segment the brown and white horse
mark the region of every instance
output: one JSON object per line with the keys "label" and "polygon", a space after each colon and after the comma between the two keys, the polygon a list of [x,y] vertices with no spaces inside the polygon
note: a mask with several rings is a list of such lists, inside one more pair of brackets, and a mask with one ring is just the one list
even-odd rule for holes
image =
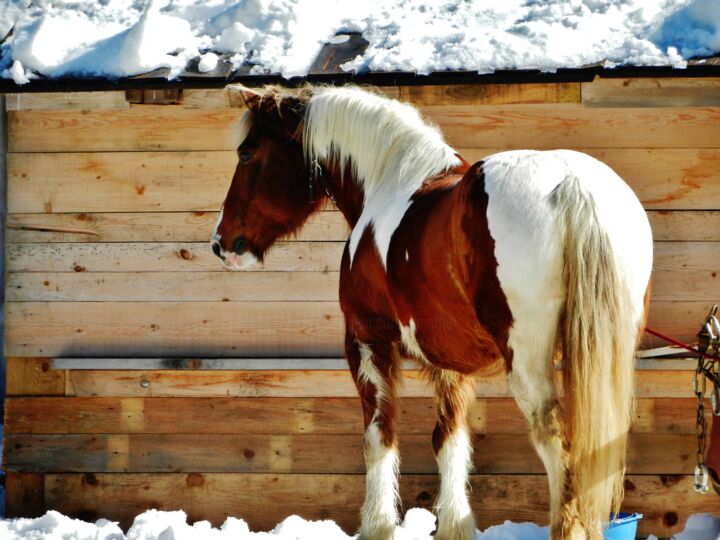
{"label": "brown and white horse", "polygon": [[[551,500],[551,538],[600,539],[604,520],[622,501],[626,443],[632,413],[634,349],[644,322],[652,259],[651,233],[645,213],[631,190],[610,168],[590,157],[573,151],[514,151],[495,154],[471,166],[411,106],[352,87],[309,87],[293,92],[271,87],[256,91],[236,86],[227,90],[243,98],[248,108],[242,124],[237,167],[212,239],[212,249],[230,269],[243,269],[259,261],[277,239],[294,232],[330,196],[352,228],[341,263],[340,300],[346,321],[345,353],[361,399],[365,422],[366,495],[359,532],[364,540],[390,539],[398,519],[398,457],[395,421],[401,358],[415,359],[427,373],[437,392],[437,424],[431,438],[442,480],[436,503],[438,539],[472,539],[474,522],[466,488],[471,464],[471,440],[465,417],[473,393],[473,377],[506,368],[512,393],[530,425],[532,441],[547,470]],[[564,366],[564,400],[561,405],[553,377],[555,359],[561,358]]]}

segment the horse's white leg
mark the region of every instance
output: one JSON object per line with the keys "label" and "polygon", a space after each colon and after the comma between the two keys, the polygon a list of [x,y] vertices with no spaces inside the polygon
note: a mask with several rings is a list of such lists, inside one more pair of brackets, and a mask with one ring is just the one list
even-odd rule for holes
{"label": "horse's white leg", "polygon": [[438,418],[432,440],[441,478],[441,486],[436,502],[436,512],[439,520],[435,540],[472,540],[475,529],[475,522],[469,502],[467,491],[468,476],[472,463],[472,452],[471,437],[467,424],[467,408],[472,395],[472,379],[455,372],[444,370],[436,370],[432,372],[435,384],[438,402]]}
{"label": "horse's white leg", "polygon": [[562,408],[558,400],[553,377],[554,370],[550,337],[545,345],[533,350],[516,347],[513,352],[512,370],[509,375],[509,387],[519,407],[529,422],[533,444],[546,469],[550,494],[551,540],[584,540],[586,537],[577,520],[571,477],[568,468],[568,458],[565,446],[565,424]]}
{"label": "horse's white leg", "polygon": [[366,491],[364,504],[362,508],[360,535],[361,540],[391,540],[398,520],[398,474],[399,460],[394,422],[395,408],[395,397],[394,386],[397,368],[392,345],[371,347],[356,341],[349,341],[346,346],[349,363],[362,401],[366,428],[365,433]]}

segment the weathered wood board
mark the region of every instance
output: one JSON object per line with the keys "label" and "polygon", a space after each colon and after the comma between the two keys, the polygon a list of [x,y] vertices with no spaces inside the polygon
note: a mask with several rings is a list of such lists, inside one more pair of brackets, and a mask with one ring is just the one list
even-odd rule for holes
{"label": "weathered wood board", "polygon": [[[294,398],[290,397],[254,397],[242,398],[208,394],[202,397],[14,397],[7,401],[8,418],[5,427],[7,433],[24,434],[130,434],[134,433],[157,434],[235,434],[240,433],[274,435],[296,434],[337,435],[362,433],[363,427],[362,411],[357,397]],[[696,434],[695,416],[696,399],[691,397],[673,398],[638,398],[632,432],[640,434],[681,435]],[[512,398],[484,398],[472,400],[468,419],[473,432],[477,434],[527,435],[528,426]],[[399,403],[397,432],[402,436],[432,433],[436,416],[434,399],[402,397]],[[705,412],[709,423],[712,417],[708,407]]]}
{"label": "weathered wood board", "polygon": [[[130,104],[124,92],[14,95],[7,99],[9,114],[6,341],[9,358],[5,457],[9,515],[39,515],[48,507],[88,519],[104,517],[127,522],[147,507],[187,510],[190,520],[209,519],[218,524],[228,515],[243,517],[256,529],[268,529],[289,514],[335,519],[348,531],[355,531],[363,491],[362,414],[350,373],[317,369],[230,371],[181,370],[53,369],[47,357],[89,356],[224,357],[336,357],[342,354],[342,317],[337,300],[338,268],[349,227],[330,203],[293,238],[284,240],[268,254],[264,267],[248,273],[224,272],[208,248],[208,240],[235,167],[236,123],[245,110],[231,106],[221,89],[180,91],[176,105]],[[414,103],[444,132],[448,141],[472,163],[502,149],[566,147],[584,151],[607,163],[628,181],[647,210],[656,242],[650,326],[680,339],[692,340],[710,305],[717,300],[720,250],[720,79],[606,79],[585,83],[385,87],[384,94]],[[720,512],[719,499],[692,493],[690,476],[694,458],[695,415],[688,370],[638,369],[636,418],[630,448],[625,507],[645,513],[640,535],[672,536],[692,512]],[[530,445],[525,421],[510,396],[505,376],[499,372],[478,381],[469,417],[476,449],[472,497],[481,528],[508,520],[546,522],[547,496],[544,472]],[[402,493],[405,507],[431,507],[437,483],[429,435],[436,421],[431,389],[417,371],[408,370],[402,387],[399,429],[403,459]]]}
{"label": "weathered wood board", "polygon": [[[243,433],[225,434],[145,434],[7,434],[5,443],[8,447],[4,459],[5,470],[20,472],[87,472],[91,473],[158,472],[294,473],[319,474],[330,472],[341,474],[362,474],[365,470],[362,429],[353,434],[297,435],[270,434],[260,435]],[[697,439],[694,435],[641,434],[631,435],[628,451],[628,472],[632,474],[693,474]],[[544,474],[544,468],[531,443],[528,434],[482,434],[474,437],[474,471],[480,474]],[[435,474],[437,470],[431,443],[431,430],[423,434],[404,435],[399,438],[400,474]],[[654,460],[646,459],[650,448],[664,449]]]}
{"label": "weathered wood board", "polygon": [[[717,126],[720,121],[720,107],[593,108],[574,103],[508,105],[433,105],[420,107],[423,114],[440,127],[451,146],[459,148],[533,148],[540,149],[570,147],[607,148],[720,148],[720,135]],[[145,105],[129,109],[76,111],[71,110],[23,111],[8,111],[9,152],[61,152],[229,150],[238,146],[235,125],[242,115],[243,109],[190,109]]]}
{"label": "weathered wood board", "polygon": [[[74,149],[68,153],[9,153],[8,158],[8,207],[10,213],[51,213],[217,211],[225,197],[236,163],[235,152],[206,151],[152,152],[108,152],[86,153]],[[580,138],[546,148],[565,147],[586,152],[606,163],[628,182],[648,209],[716,209],[720,198],[720,173],[716,166],[720,156],[720,140],[714,142],[715,147],[692,148],[689,141],[682,148],[622,147],[611,148],[583,146]],[[458,151],[472,163],[504,147],[496,144],[489,146],[474,147],[458,145]],[[83,222],[80,227],[87,228],[88,224]],[[715,123],[713,130],[720,131]]]}
{"label": "weathered wood board", "polygon": [[[175,473],[77,474],[44,474],[45,504],[62,512],[89,520],[107,516],[127,527],[135,516],[148,508],[187,511],[189,521],[207,519],[219,526],[228,516],[240,516],[247,520],[253,530],[269,530],[288,515],[297,514],[309,519],[333,519],[349,533],[357,529],[364,490],[364,475],[240,473]],[[717,511],[717,499],[694,493],[691,488],[691,478],[683,475],[630,475],[626,481],[626,497],[624,507],[645,514],[638,531],[641,536],[652,533],[668,537],[681,530],[690,514]],[[547,522],[548,502],[546,480],[543,475],[472,475],[470,481],[472,505],[481,529],[500,523],[510,515],[516,522]],[[403,475],[400,485],[403,508],[424,507],[431,508],[438,483],[435,475]]]}

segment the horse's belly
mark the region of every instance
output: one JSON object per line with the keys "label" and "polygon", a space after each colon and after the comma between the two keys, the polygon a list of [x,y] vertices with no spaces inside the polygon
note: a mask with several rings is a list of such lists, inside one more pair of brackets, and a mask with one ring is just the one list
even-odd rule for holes
{"label": "horse's belly", "polygon": [[[485,328],[481,326],[473,316],[461,320],[435,319],[420,318],[417,323],[413,317],[404,324],[400,320],[401,342],[403,351],[407,357],[417,360],[429,367],[454,370],[466,374],[486,375],[503,371],[505,365],[502,355],[493,338]],[[433,324],[433,321],[444,320],[445,324]]]}

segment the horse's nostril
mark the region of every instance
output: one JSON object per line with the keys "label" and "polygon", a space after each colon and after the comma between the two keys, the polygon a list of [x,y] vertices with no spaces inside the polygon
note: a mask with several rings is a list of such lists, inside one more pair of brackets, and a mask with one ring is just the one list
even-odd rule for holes
{"label": "horse's nostril", "polygon": [[212,250],[214,254],[218,257],[222,258],[221,253],[221,249],[219,244],[214,242],[212,245]]}
{"label": "horse's nostril", "polygon": [[233,247],[232,248],[233,252],[237,254],[237,255],[241,255],[247,251],[247,242],[246,238],[241,236],[236,239],[233,243]]}

